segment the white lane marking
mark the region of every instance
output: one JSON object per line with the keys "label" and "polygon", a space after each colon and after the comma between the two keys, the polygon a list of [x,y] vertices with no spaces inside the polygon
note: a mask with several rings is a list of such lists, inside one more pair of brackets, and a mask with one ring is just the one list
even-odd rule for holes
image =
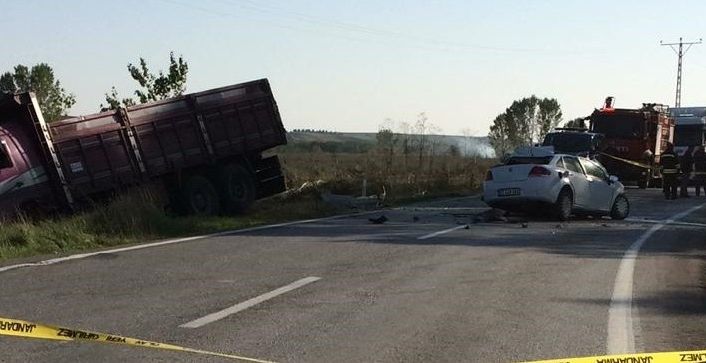
{"label": "white lane marking", "polygon": [[447,229],[435,232],[425,235],[421,236],[417,238],[419,240],[423,240],[435,237],[444,234],[460,229],[466,228],[469,225],[460,225],[452,228]]}
{"label": "white lane marking", "polygon": [[[667,223],[667,221],[661,220],[648,219],[632,218],[626,218],[624,221],[650,224],[654,224]],[[673,221],[667,224],[674,225],[685,226],[702,227],[706,228],[706,224],[702,223],[685,222],[677,221]]]}
{"label": "white lane marking", "polygon": [[644,243],[656,232],[665,226],[674,222],[688,215],[701,208],[706,204],[701,204],[685,211],[674,215],[668,219],[653,226],[639,237],[626,251],[620,263],[615,281],[609,309],[607,340],[606,345],[608,354],[635,353],[635,338],[633,328],[633,314],[632,309],[633,287],[633,279],[635,264],[639,251]]}
{"label": "white lane marking", "polygon": [[290,284],[271,291],[269,292],[219,311],[213,313],[179,326],[183,328],[198,328],[249,308],[263,302],[293,290],[297,289],[321,279],[320,277],[311,276],[296,281]]}
{"label": "white lane marking", "polygon": [[368,211],[370,212],[353,213],[328,217],[295,221],[254,227],[242,229],[232,230],[209,234],[161,241],[136,245],[132,246],[106,250],[94,252],[78,254],[45,260],[34,263],[26,263],[11,265],[0,267],[0,273],[21,268],[50,265],[104,254],[110,254],[130,251],[181,243],[197,240],[221,236],[238,234],[276,228],[336,219],[366,215],[376,213],[380,213],[383,211]]}

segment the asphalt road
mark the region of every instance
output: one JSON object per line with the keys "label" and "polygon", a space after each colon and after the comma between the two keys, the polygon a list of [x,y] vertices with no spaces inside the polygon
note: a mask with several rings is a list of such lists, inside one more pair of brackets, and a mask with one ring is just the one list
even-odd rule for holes
{"label": "asphalt road", "polygon": [[[42,266],[27,267],[0,272],[0,316],[124,335],[196,348],[283,362],[397,362],[448,361],[503,362],[604,354],[608,349],[649,351],[705,349],[706,318],[704,260],[706,253],[706,208],[696,209],[706,198],[664,201],[658,191],[629,190],[633,219],[626,221],[580,219],[566,223],[531,218],[526,224],[494,222],[453,229],[484,207],[476,197],[424,203],[384,213],[390,220],[382,225],[370,225],[364,215],[264,229],[123,252],[109,253]],[[107,345],[0,337],[0,362],[51,361],[124,362],[223,361],[218,358],[182,353]],[[316,277],[275,296],[196,327],[181,326],[309,277]],[[628,281],[615,282],[626,253],[640,238],[644,239]],[[691,208],[691,212],[672,225],[659,223]],[[613,292],[632,289],[627,298]]]}

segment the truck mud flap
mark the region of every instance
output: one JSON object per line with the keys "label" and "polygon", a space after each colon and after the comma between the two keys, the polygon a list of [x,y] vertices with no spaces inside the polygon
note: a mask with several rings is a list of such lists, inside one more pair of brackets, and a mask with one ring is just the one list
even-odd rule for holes
{"label": "truck mud flap", "polygon": [[257,194],[258,199],[274,195],[282,192],[286,190],[286,186],[280,163],[277,156],[273,156],[264,158],[259,161],[256,166]]}

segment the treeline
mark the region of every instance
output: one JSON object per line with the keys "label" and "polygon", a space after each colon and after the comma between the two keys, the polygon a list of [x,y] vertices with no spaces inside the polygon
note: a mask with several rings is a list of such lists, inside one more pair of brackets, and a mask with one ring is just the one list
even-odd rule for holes
{"label": "treeline", "polygon": [[297,133],[312,133],[331,134],[336,134],[339,132],[321,129],[293,129],[288,132]]}
{"label": "treeline", "polygon": [[308,141],[304,142],[292,142],[279,148],[283,152],[297,152],[318,153],[322,152],[327,153],[366,153],[375,147],[374,142],[356,141]]}

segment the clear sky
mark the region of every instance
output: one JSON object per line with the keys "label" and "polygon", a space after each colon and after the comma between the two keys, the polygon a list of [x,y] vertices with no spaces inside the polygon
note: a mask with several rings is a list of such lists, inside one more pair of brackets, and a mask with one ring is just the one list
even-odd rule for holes
{"label": "clear sky", "polygon": [[[170,49],[185,57],[190,67],[187,91],[197,91],[264,77],[270,79],[287,128],[319,128],[341,131],[376,131],[385,119],[413,122],[418,112],[426,112],[430,120],[446,134],[458,134],[466,127],[476,135],[485,135],[493,118],[518,97],[533,95],[558,98],[566,119],[587,115],[608,95],[616,96],[617,107],[633,107],[645,102],[674,103],[676,56],[668,47],[659,47],[659,41],[691,40],[706,36],[702,18],[706,11],[705,1],[469,1],[356,0],[350,1],[278,0],[227,0],[15,1],[1,0],[3,39],[0,45],[0,72],[19,64],[46,62],[53,66],[64,86],[78,97],[71,114],[95,113],[112,85],[127,97],[135,89],[125,67],[142,56],[155,68],[165,68]],[[706,105],[706,45],[694,46],[684,59],[683,105]]]}

